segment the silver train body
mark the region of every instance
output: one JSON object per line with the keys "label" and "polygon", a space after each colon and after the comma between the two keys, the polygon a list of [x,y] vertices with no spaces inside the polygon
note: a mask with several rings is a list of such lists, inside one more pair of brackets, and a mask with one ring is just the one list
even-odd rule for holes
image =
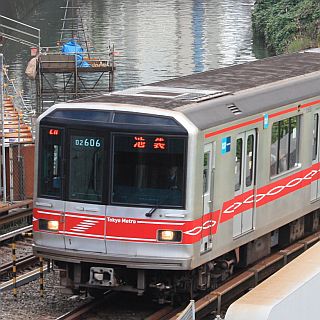
{"label": "silver train body", "polygon": [[300,53],[275,57],[161,82],[146,86],[55,105],[41,115],[37,123],[37,143],[34,212],[34,253],[54,261],[61,268],[61,285],[74,291],[87,289],[91,292],[109,289],[131,291],[142,294],[151,290],[162,303],[180,295],[192,295],[201,290],[215,287],[232,273],[235,266],[248,265],[271,252],[272,247],[283,246],[317,228],[319,223],[320,185],[319,179],[320,165],[319,123],[320,107],[320,50],[312,50]]}

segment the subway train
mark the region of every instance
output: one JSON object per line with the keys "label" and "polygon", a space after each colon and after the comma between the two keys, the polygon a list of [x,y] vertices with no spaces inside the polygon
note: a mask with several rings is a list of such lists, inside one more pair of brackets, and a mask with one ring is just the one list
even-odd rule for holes
{"label": "subway train", "polygon": [[92,296],[110,290],[131,292],[140,295],[146,294],[163,303],[194,296],[208,289],[215,288],[234,273],[235,268],[243,268],[269,254],[274,249],[283,247],[318,229],[320,198],[320,49],[311,49],[298,53],[277,56],[167,80],[129,89],[79,99],[53,105],[37,119],[36,159],[33,226],[34,236],[34,254],[53,261],[60,274],[61,286],[67,291],[76,292],[87,290]]}

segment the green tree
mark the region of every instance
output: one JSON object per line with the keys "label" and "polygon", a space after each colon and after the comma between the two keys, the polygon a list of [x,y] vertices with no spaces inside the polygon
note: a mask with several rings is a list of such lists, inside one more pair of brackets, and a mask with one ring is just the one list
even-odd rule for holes
{"label": "green tree", "polygon": [[274,50],[277,54],[285,52],[292,52],[311,47],[315,47],[319,45],[320,41],[320,0],[257,0],[255,4],[252,16],[253,26],[254,31],[264,36],[264,38],[268,47]]}

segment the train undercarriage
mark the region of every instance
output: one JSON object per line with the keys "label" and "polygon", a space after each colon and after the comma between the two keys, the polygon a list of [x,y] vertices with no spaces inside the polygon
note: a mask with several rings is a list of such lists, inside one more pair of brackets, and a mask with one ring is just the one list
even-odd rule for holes
{"label": "train undercarriage", "polygon": [[73,264],[73,263],[54,261],[60,272],[60,276],[61,286],[74,293],[86,290],[93,296],[101,295],[108,290],[133,292],[138,295],[148,294],[160,304],[167,303],[171,303],[196,297],[199,293],[216,288],[230,277],[236,269],[243,268],[249,266],[260,259],[270,254],[273,250],[282,248],[289,245],[307,235],[319,229],[320,214],[320,210],[316,210],[299,219],[295,220],[288,224],[216,259],[208,262],[192,270],[187,271],[151,270],[133,269],[129,269],[124,266],[110,265],[95,265],[88,263]]}

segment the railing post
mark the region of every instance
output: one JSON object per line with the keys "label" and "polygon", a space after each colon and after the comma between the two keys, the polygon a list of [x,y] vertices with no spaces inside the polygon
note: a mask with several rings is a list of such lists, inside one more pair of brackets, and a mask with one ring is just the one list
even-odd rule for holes
{"label": "railing post", "polygon": [[0,54],[0,100],[1,118],[1,122],[2,130],[1,128],[2,134],[2,169],[3,167],[2,176],[3,196],[3,201],[5,204],[7,200],[6,197],[6,171],[5,150],[5,139],[4,132],[5,134],[4,125],[4,114],[3,93],[3,54]]}
{"label": "railing post", "polygon": [[43,274],[44,276],[43,263],[43,257],[39,257],[39,261],[40,265],[39,269],[40,271],[40,296],[43,297],[44,295],[44,278]]}
{"label": "railing post", "polygon": [[13,283],[13,292],[14,298],[17,298],[17,288],[16,279],[17,275],[16,264],[16,244],[13,239],[12,245],[11,243],[12,251],[12,263]]}

